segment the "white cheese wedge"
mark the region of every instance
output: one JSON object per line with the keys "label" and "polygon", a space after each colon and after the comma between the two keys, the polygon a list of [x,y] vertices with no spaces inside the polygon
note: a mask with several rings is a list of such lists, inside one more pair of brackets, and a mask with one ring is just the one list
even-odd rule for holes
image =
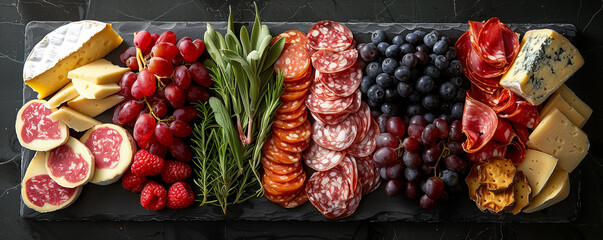
{"label": "white cheese wedge", "polygon": [[70,108],[66,107],[62,107],[57,111],[53,112],[49,117],[54,121],[60,121],[66,124],[70,128],[78,132],[84,131],[96,125],[102,124],[101,122],[95,119],[85,115]]}
{"label": "white cheese wedge", "polygon": [[72,83],[68,83],[67,85],[57,92],[54,96],[50,98],[46,104],[47,107],[53,107],[55,108],[60,106],[61,104],[79,96],[78,92],[77,91]]}
{"label": "white cheese wedge", "polygon": [[562,35],[550,29],[529,30],[524,36],[521,43],[521,47],[517,57],[510,68],[501,79],[500,84],[504,87],[523,97],[527,101],[534,105],[538,105],[543,102],[583,65],[584,61],[578,50]]}
{"label": "white cheese wedge", "polygon": [[136,144],[128,131],[121,127],[113,124],[101,124],[90,129],[80,138],[80,142],[87,146],[95,157],[95,172],[93,177],[90,182],[100,185],[106,185],[111,184],[119,180],[129,167],[136,150]]}
{"label": "white cheese wedge", "polygon": [[73,79],[75,78],[87,81],[91,83],[99,85],[113,83],[117,83],[121,80],[122,75],[130,70],[129,68],[124,68],[114,65],[109,61],[103,58],[99,59],[99,60],[92,62],[80,67],[73,70],[69,71],[68,76],[69,79]]}
{"label": "white cheese wedge", "polygon": [[98,85],[81,79],[73,78],[72,82],[79,95],[85,98],[92,99],[101,99],[116,93],[122,89],[117,84],[113,83]]}
{"label": "white cheese wedge", "polygon": [[593,109],[590,107],[577,96],[570,88],[565,85],[562,85],[557,91],[558,94],[575,110],[581,114],[585,121],[581,124],[575,124],[579,127],[583,127],[583,126],[590,117],[592,115]]}
{"label": "white cheese wedge", "polygon": [[530,196],[533,197],[539,194],[542,189],[555,169],[558,160],[554,157],[548,154],[532,149],[527,149],[525,156],[524,161],[517,166],[517,170],[522,171],[528,179],[529,184],[531,188],[531,192]]}
{"label": "white cheese wedge", "polygon": [[58,110],[55,108],[49,108],[45,106],[47,102],[44,100],[31,100],[23,105],[18,112],[15,123],[15,127],[18,140],[22,146],[32,150],[45,151],[52,149],[65,143],[69,137],[69,128],[62,122],[50,119],[50,115]]}
{"label": "white cheese wedge", "polygon": [[67,188],[59,185],[49,176],[45,166],[45,152],[39,151],[35,155],[29,164],[25,174],[22,180],[21,189],[21,196],[26,206],[40,213],[50,212],[65,208],[72,204],[79,196],[82,190],[82,185],[75,188]]}
{"label": "white cheese wedge", "polygon": [[47,97],[68,83],[68,72],[76,68],[97,60],[105,56],[121,44],[123,40],[112,28],[110,24],[88,20],[74,22],[64,25],[49,33],[38,43],[34,47],[24,63],[23,74],[23,79],[25,83],[38,93],[38,99]]}
{"label": "white cheese wedge", "polygon": [[538,195],[533,198],[531,203],[522,211],[528,213],[532,213],[543,209],[551,206],[555,204],[560,202],[569,196],[570,188],[570,184],[568,172],[558,167],[553,173],[546,184],[543,189]]}
{"label": "white cheese wedge", "polygon": [[102,99],[89,99],[79,96],[74,99],[67,102],[67,105],[71,108],[90,117],[94,117],[102,113],[112,107],[118,104],[124,100],[124,97],[117,94],[115,94]]}
{"label": "white cheese wedge", "polygon": [[579,128],[575,125],[557,109],[553,109],[551,113],[546,116],[539,124],[529,136],[528,146],[553,156],[557,158],[559,166],[568,172],[572,172],[584,158],[587,154],[590,146],[587,135]]}
{"label": "white cheese wedge", "polygon": [[70,137],[67,143],[51,150],[46,153],[45,160],[45,165],[50,177],[60,185],[65,187],[72,188],[83,185],[90,181],[92,179],[95,169],[95,159],[91,152],[83,143],[72,137]]}

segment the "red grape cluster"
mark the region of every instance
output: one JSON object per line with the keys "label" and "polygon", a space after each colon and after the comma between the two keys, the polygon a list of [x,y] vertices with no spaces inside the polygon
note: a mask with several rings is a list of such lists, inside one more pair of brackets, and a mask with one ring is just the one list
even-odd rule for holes
{"label": "red grape cluster", "polygon": [[205,50],[205,45],[202,40],[185,37],[178,40],[175,34],[171,31],[165,31],[160,35],[142,31],[136,34],[134,38],[135,47],[130,47],[120,54],[120,60],[132,70],[139,70],[138,73],[128,72],[123,75],[120,82],[121,94],[126,99],[114,109],[112,123],[133,127],[133,136],[139,147],[163,158],[169,151],[174,158],[181,161],[190,161],[192,157],[192,151],[182,138],[191,136],[193,129],[190,123],[198,117],[198,113],[195,107],[187,103],[191,103],[200,101],[204,102],[208,100],[210,95],[207,89],[213,82],[208,71],[198,60]]}
{"label": "red grape cluster", "polygon": [[389,117],[384,114],[377,118],[381,132],[376,141],[378,150],[372,155],[377,165],[381,167],[380,172],[381,177],[387,181],[385,188],[386,193],[391,196],[397,195],[403,190],[408,198],[415,199],[420,196],[419,204],[423,208],[429,210],[435,206],[436,200],[446,200],[451,192],[462,190],[462,185],[459,180],[466,171],[468,163],[464,158],[464,152],[461,145],[463,138],[461,122],[456,120],[449,124],[445,120],[438,118],[428,124],[423,116],[417,115],[406,121],[398,117]]}

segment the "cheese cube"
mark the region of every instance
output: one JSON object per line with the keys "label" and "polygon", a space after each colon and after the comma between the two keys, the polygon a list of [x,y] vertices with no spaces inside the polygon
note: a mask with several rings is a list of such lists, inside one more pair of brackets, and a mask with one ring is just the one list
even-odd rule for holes
{"label": "cheese cube", "polygon": [[593,111],[593,109],[591,108],[579,98],[577,96],[570,88],[565,85],[562,85],[557,91],[558,94],[573,108],[583,116],[584,120],[584,122],[580,125],[577,124],[577,126],[582,127],[590,117]]}
{"label": "cheese cube", "polygon": [[555,169],[558,161],[556,158],[548,154],[532,149],[527,149],[525,155],[524,161],[517,166],[517,170],[521,171],[525,174],[528,179],[529,184],[532,190],[530,196],[533,197],[539,194],[542,189]]}
{"label": "cheese cube", "polygon": [[566,38],[551,29],[529,30],[524,36],[521,43],[521,48],[516,59],[509,70],[503,76],[500,82],[502,86],[521,96],[533,105],[538,105],[543,102],[583,65],[584,61],[578,50]]}
{"label": "cheese cube", "polygon": [[539,116],[541,121],[545,116],[551,113],[553,109],[557,109],[567,117],[573,124],[577,126],[581,126],[584,124],[585,120],[583,116],[567,102],[563,98],[557,91],[549,100],[541,111]]}
{"label": "cheese cube", "polygon": [[45,105],[50,108],[54,108],[59,106],[63,103],[77,97],[79,95],[77,91],[72,83],[69,83],[64,87],[60,90],[51,98],[48,101]]}
{"label": "cheese cube", "polygon": [[130,70],[129,68],[124,68],[114,65],[109,61],[103,58],[73,70],[68,72],[68,78],[71,79],[75,78],[87,81],[91,83],[99,85],[113,83],[117,83],[121,80],[122,75]]}
{"label": "cheese cube", "polygon": [[569,196],[570,188],[570,184],[568,172],[560,168],[556,168],[541,192],[537,196],[533,198],[531,203],[522,211],[528,213],[532,213],[543,209],[551,206],[563,200]]}
{"label": "cheese cube", "polygon": [[102,124],[101,122],[95,119],[85,115],[72,109],[68,107],[63,107],[49,115],[50,119],[54,121],[59,120],[64,123],[70,128],[78,132],[84,131],[96,125]]}
{"label": "cheese cube", "polygon": [[79,95],[85,98],[92,99],[101,99],[116,93],[120,91],[121,89],[117,84],[113,83],[99,85],[83,80],[75,78],[72,80],[73,84]]}
{"label": "cheese cube", "polygon": [[67,105],[71,108],[90,117],[94,117],[100,114],[124,100],[125,97],[115,94],[102,99],[88,99],[80,96],[74,99],[67,102]]}
{"label": "cheese cube", "polygon": [[579,128],[575,125],[557,109],[553,109],[552,112],[545,117],[529,136],[528,146],[554,156],[558,159],[558,165],[566,171],[571,172],[576,168],[588,152],[590,144],[587,135]]}

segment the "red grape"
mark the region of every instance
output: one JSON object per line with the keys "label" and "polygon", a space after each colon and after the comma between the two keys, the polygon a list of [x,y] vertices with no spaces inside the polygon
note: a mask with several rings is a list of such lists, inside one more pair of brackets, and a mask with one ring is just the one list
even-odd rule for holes
{"label": "red grape", "polygon": [[438,177],[433,176],[428,179],[425,184],[425,194],[431,199],[438,199],[442,195],[445,186],[443,181]]}
{"label": "red grape", "polygon": [[137,78],[136,74],[132,72],[127,72],[122,75],[119,85],[121,87],[120,94],[122,96],[127,100],[133,99],[134,98],[131,93],[132,84],[133,85]]}
{"label": "red grape", "polygon": [[178,54],[178,50],[174,44],[166,42],[161,42],[152,47],[152,51],[153,57],[160,57],[170,62],[171,64],[171,60]]}
{"label": "red grape", "polygon": [[172,144],[168,146],[168,148],[172,156],[178,160],[183,162],[187,162],[191,160],[192,160],[192,152],[189,146],[185,143],[179,138],[174,138]]}
{"label": "red grape", "polygon": [[394,136],[402,138],[404,135],[406,130],[404,121],[401,118],[397,117],[390,117],[387,121],[386,130]]}
{"label": "red grape", "polygon": [[427,196],[428,195],[423,195],[420,199],[419,203],[422,208],[426,210],[430,210],[434,208],[435,206],[435,201]]}
{"label": "red grape", "polygon": [[184,60],[180,54],[179,51],[176,56],[172,59],[172,64],[176,66],[182,65],[184,64]]}
{"label": "red grape", "polygon": [[160,118],[164,117],[167,113],[167,104],[163,101],[156,101],[152,106],[152,110],[156,117]]}
{"label": "red grape", "polygon": [[389,133],[382,133],[378,135],[376,139],[377,148],[385,147],[396,148],[399,146],[399,142],[397,138],[393,135]]}
{"label": "red grape", "polygon": [[145,113],[140,116],[137,120],[135,124],[133,132],[134,138],[138,143],[142,142],[146,140],[152,135],[153,135],[155,124],[155,119],[151,114]]}
{"label": "red grape", "polygon": [[126,124],[118,121],[118,116],[120,111],[122,107],[125,103],[126,102],[123,102],[119,104],[115,107],[112,117],[112,123],[118,125],[122,126],[120,125]]}
{"label": "red grape", "polygon": [[174,82],[178,87],[182,89],[186,89],[190,86],[191,80],[191,74],[189,70],[189,69],[184,66],[179,66],[175,68],[174,73],[172,77]]}
{"label": "red grape", "polygon": [[212,85],[213,81],[210,76],[208,71],[202,64],[198,62],[194,62],[189,68],[191,72],[191,76],[193,81],[200,85],[204,87],[208,87]]}
{"label": "red grape", "polygon": [[410,182],[406,182],[405,185],[405,192],[407,197],[411,199],[416,199],[418,194],[417,193],[417,189],[416,185]]}
{"label": "red grape", "polygon": [[183,97],[180,98],[176,101],[169,101],[171,106],[176,109],[182,108],[186,102],[186,99]]}
{"label": "red grape", "polygon": [[184,98],[183,93],[183,92],[179,87],[174,84],[168,84],[164,90],[166,99],[169,101],[174,102],[180,102],[178,101],[182,98]]}
{"label": "red grape", "polygon": [[434,120],[433,123],[439,131],[439,137],[440,139],[444,139],[448,137],[449,132],[448,125],[445,120],[441,119],[442,118],[438,118]]}
{"label": "red grape", "polygon": [[132,70],[135,70],[139,69],[138,62],[136,58],[137,57],[130,57],[126,60],[125,64],[128,65],[126,66]]}
{"label": "red grape", "polygon": [[199,55],[197,51],[197,47],[189,40],[184,40],[180,42],[179,42],[177,46],[178,49],[181,55],[186,61],[191,63],[196,61],[195,60],[199,57]]}
{"label": "red grape", "polygon": [[160,57],[152,57],[149,62],[148,67],[149,71],[156,75],[160,77],[169,77],[172,73],[174,69],[174,68],[170,61]]}
{"label": "red grape", "polygon": [[172,31],[168,30],[161,34],[157,40],[157,44],[159,42],[167,42],[172,44],[176,44],[177,40],[177,38],[176,36]]}
{"label": "red grape", "polygon": [[422,138],[421,137],[424,127],[420,125],[416,124],[410,124],[408,127],[407,131],[409,136],[418,140]]}
{"label": "red grape", "polygon": [[167,146],[171,145],[174,138],[171,131],[169,126],[166,123],[162,122],[158,122],[155,126],[154,133],[159,143],[160,143]]}
{"label": "red grape", "polygon": [[134,89],[136,85],[141,89],[137,90],[139,91],[145,96],[152,96],[156,89],[156,78],[150,73],[148,69],[142,69],[138,74],[137,80],[134,84],[133,86],[132,95],[137,98],[141,98],[134,94]]}
{"label": "red grape", "polygon": [[433,167],[426,163],[423,163],[420,168],[421,172],[425,175],[427,176],[432,174],[433,170]]}
{"label": "red grape", "polygon": [[450,127],[449,138],[452,140],[459,140],[462,136],[462,125],[461,121],[457,120],[454,120],[451,125]]}
{"label": "red grape", "polygon": [[134,38],[134,43],[136,47],[142,49],[140,50],[144,50],[147,49],[150,45],[152,41],[152,39],[151,34],[147,31],[141,31],[137,33]]}
{"label": "red grape", "polygon": [[450,150],[450,154],[455,155],[461,155],[465,152],[464,151],[462,147],[462,143],[458,141],[449,141],[446,146]]}
{"label": "red grape", "polygon": [[138,99],[142,98],[145,96],[143,90],[142,92],[142,88],[140,86],[140,80],[139,82],[138,80],[134,82],[131,88],[131,94],[133,98]]}
{"label": "red grape", "polygon": [[210,97],[210,95],[209,91],[205,88],[199,86],[193,85],[192,85],[187,89],[186,90],[186,97],[187,101],[192,102],[196,102],[200,101],[203,102],[207,102]]}
{"label": "red grape", "polygon": [[392,148],[386,147],[382,147],[375,151],[373,157],[376,165],[380,167],[388,166],[394,163],[397,159],[397,155],[396,151]]}
{"label": "red grape", "polygon": [[152,134],[149,138],[144,141],[136,141],[138,142],[138,146],[143,149],[148,150],[152,145],[153,144],[157,142],[156,137],[153,135]]}
{"label": "red grape", "polygon": [[173,114],[175,120],[181,120],[179,121],[189,122],[197,118],[199,113],[195,107],[193,106],[185,106],[181,108],[174,111]]}
{"label": "red grape", "polygon": [[184,37],[180,39],[176,42],[176,44],[174,45],[178,46],[181,42],[186,41],[191,41],[192,43],[192,39],[189,37]]}
{"label": "red grape", "polygon": [[416,169],[408,168],[404,168],[404,176],[407,181],[415,183],[419,181],[420,179],[420,174],[418,170]]}
{"label": "red grape", "polygon": [[409,124],[417,124],[423,126],[421,127],[425,127],[427,124],[427,123],[425,119],[422,115],[414,115],[410,120]]}
{"label": "red grape", "polygon": [[203,53],[205,49],[205,44],[202,40],[198,39],[195,39],[193,42],[194,46],[195,45],[197,49],[198,56],[201,56]]}
{"label": "red grape", "polygon": [[167,146],[164,145],[158,142],[153,142],[155,143],[151,144],[148,150],[149,152],[162,158],[165,158],[166,155],[168,150]]}
{"label": "red grape", "polygon": [[407,168],[416,169],[418,169],[421,165],[421,157],[419,153],[418,152],[410,151],[405,151],[402,157],[402,159],[404,163]]}
{"label": "red grape", "polygon": [[439,130],[432,124],[428,124],[424,129],[421,136],[421,139],[424,144],[429,145],[435,144],[435,143],[439,136]]}
{"label": "red grape", "polygon": [[143,105],[137,101],[135,100],[129,100],[122,106],[118,114],[117,118],[118,122],[125,123],[131,120],[139,114],[139,113],[142,109]]}
{"label": "red grape", "polygon": [[456,171],[463,171],[467,166],[467,164],[465,160],[456,155],[448,155],[444,160],[444,164],[448,169]]}
{"label": "red grape", "polygon": [[385,114],[381,114],[381,115],[377,117],[377,122],[379,126],[381,134],[387,132],[387,124],[389,117],[389,116]]}
{"label": "red grape", "polygon": [[153,34],[151,34],[151,40],[152,38],[150,46],[154,46],[156,43],[159,37],[159,35],[155,33]]}
{"label": "red grape", "polygon": [[192,133],[192,126],[187,123],[183,121],[178,120],[174,120],[170,125],[170,131],[171,129],[173,135],[177,137],[187,137],[191,135]]}
{"label": "red grape", "polygon": [[423,152],[422,157],[423,161],[428,164],[432,164],[436,163],[441,153],[441,151],[440,149],[436,144],[432,145],[427,149]]}
{"label": "red grape", "polygon": [[131,57],[136,57],[136,47],[128,47],[127,49],[123,51],[120,55],[120,61],[125,64],[127,59]]}
{"label": "red grape", "polygon": [[404,139],[402,143],[403,148],[408,151],[416,151],[419,147],[419,140],[413,137],[408,137]]}
{"label": "red grape", "polygon": [[401,180],[395,179],[393,180],[389,180],[387,183],[385,187],[385,191],[387,195],[392,196],[398,195],[400,191],[401,191],[403,183]]}
{"label": "red grape", "polygon": [[403,164],[399,162],[397,163],[387,167],[385,167],[385,174],[388,180],[389,179],[398,179],[401,175],[403,171]]}

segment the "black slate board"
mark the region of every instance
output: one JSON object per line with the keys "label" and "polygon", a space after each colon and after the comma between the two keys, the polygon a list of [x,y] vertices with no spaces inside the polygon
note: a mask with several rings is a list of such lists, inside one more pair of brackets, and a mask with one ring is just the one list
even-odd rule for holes
{"label": "black slate board", "polygon": [[[148,211],[139,205],[139,195],[125,190],[119,182],[108,186],[89,184],[85,185],[82,194],[72,206],[55,212],[47,213],[39,213],[29,208],[21,201],[20,213],[23,218],[46,221],[69,220],[79,220],[96,221],[101,220],[124,221],[137,221],[192,220],[213,221],[222,220],[281,221],[301,220],[310,221],[333,221],[324,217],[309,203],[294,209],[285,209],[263,198],[255,198],[243,204],[231,206],[227,215],[223,215],[220,208],[215,206],[206,206],[181,210]],[[580,171],[570,174],[571,188],[569,197],[560,203],[537,213],[527,214],[497,216],[480,212],[472,201],[466,196],[460,196],[443,204],[438,204],[434,210],[426,211],[420,208],[417,201],[408,199],[404,196],[389,197],[384,192],[383,187],[368,195],[364,196],[359,207],[352,216],[338,221],[374,221],[378,222],[400,220],[416,222],[498,222],[502,223],[517,222],[549,223],[574,221],[577,217],[580,209]],[[113,27],[124,39],[124,43],[106,57],[115,64],[119,64],[119,54],[132,44],[133,32],[147,30],[152,33],[160,33],[166,30],[174,31],[178,37],[186,36],[203,39],[207,22],[113,22]],[[358,43],[370,41],[370,32],[379,29],[384,30],[390,37],[396,34],[422,29],[428,30],[436,29],[452,39],[458,38],[467,28],[467,24],[443,23],[423,23],[411,24],[389,23],[345,23],[352,31]],[[35,44],[51,31],[66,23],[64,22],[29,22],[25,32],[25,58]],[[519,34],[531,29],[550,28],[563,34],[571,40],[575,38],[576,30],[572,24],[509,24]],[[313,23],[305,22],[295,22],[287,23],[267,22],[273,35],[291,29],[295,29],[307,32]],[[23,176],[35,152],[22,147],[22,157],[21,172]],[[33,90],[24,85],[23,90],[23,102],[36,98]],[[209,22],[217,30],[224,33],[226,22]],[[104,122],[110,122],[110,113],[105,113],[97,118]],[[249,29],[251,23],[245,24]]]}

